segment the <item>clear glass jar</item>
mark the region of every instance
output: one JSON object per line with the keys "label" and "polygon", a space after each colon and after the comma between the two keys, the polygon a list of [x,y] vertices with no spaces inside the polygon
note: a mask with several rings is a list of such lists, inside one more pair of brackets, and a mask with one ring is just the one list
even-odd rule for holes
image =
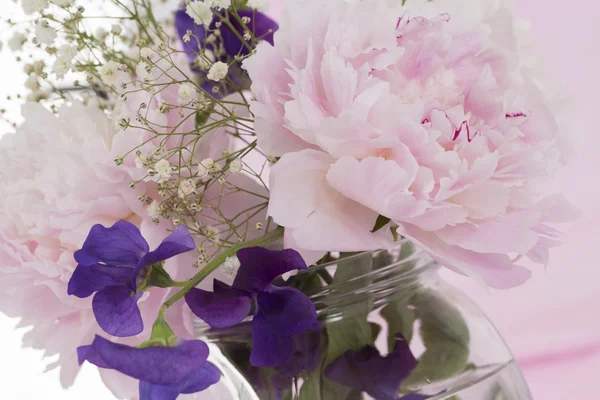
{"label": "clear glass jar", "polygon": [[518,400],[532,399],[518,366],[506,345],[490,321],[469,299],[438,276],[439,267],[431,258],[408,242],[404,242],[394,252],[380,251],[347,255],[302,272],[286,281],[282,279],[278,284],[298,287],[310,296],[316,307],[322,327],[321,331],[310,331],[295,337],[296,349],[291,359],[279,367],[257,368],[250,365],[251,339],[251,318],[232,328],[212,329],[199,320],[197,328],[199,338],[210,344],[211,359],[223,372],[221,382],[211,392],[211,400],[330,400],[387,399]]}

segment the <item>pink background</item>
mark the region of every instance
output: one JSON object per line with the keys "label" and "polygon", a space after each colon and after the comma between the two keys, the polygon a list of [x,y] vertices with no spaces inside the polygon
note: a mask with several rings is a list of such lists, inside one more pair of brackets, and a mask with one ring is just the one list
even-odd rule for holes
{"label": "pink background", "polygon": [[595,2],[588,0],[520,0],[517,5],[517,16],[530,20],[539,52],[546,60],[548,72],[559,79],[572,98],[577,126],[582,130],[584,146],[580,149],[579,156],[562,174],[556,182],[555,190],[563,193],[584,212],[584,217],[567,228],[570,243],[553,252],[551,264],[522,287],[506,292],[487,293],[468,282],[461,285],[487,313],[496,324],[519,361],[535,398],[543,400],[558,400],[584,398],[597,398],[597,380],[600,376],[600,275],[597,252],[600,245],[600,197],[598,168],[600,137],[595,129],[595,120],[598,116],[598,95],[600,91],[600,46],[595,39],[600,38],[600,9]]}

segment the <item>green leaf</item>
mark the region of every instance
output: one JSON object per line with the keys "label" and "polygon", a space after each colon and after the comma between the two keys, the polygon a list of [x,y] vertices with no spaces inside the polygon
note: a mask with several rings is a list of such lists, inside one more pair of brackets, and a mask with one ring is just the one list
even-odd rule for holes
{"label": "green leaf", "polygon": [[404,381],[403,389],[411,389],[427,383],[434,382],[451,378],[462,372],[467,368],[469,360],[469,351],[470,335],[468,327],[460,311],[455,307],[431,291],[425,291],[416,295],[413,299],[412,304],[415,308],[415,314],[421,322],[420,333],[426,350],[420,358],[419,363],[409,378]]}
{"label": "green leaf", "polygon": [[381,314],[388,324],[388,350],[392,352],[396,343],[395,335],[401,334],[409,344],[413,336],[413,326],[416,319],[415,313],[409,306],[407,299],[401,299],[389,303],[381,310]]}
{"label": "green leaf", "polygon": [[203,127],[206,123],[214,110],[214,104],[209,105],[211,106],[201,109],[197,109],[195,117],[196,129]]}
{"label": "green leaf", "polygon": [[374,233],[378,231],[391,222],[391,219],[382,215],[379,215],[371,232]]}
{"label": "green leaf", "polygon": [[[372,270],[372,258],[370,254],[350,256],[348,260],[343,260],[338,264],[332,284],[328,287],[332,291],[330,298],[337,299],[342,295],[346,295],[341,300],[324,301],[335,315],[335,319],[327,324],[328,344],[327,365],[348,350],[359,350],[372,343],[372,330],[367,318],[372,306],[371,294],[365,292],[357,294],[359,290],[367,287],[372,280],[368,275]],[[353,299],[347,298],[350,293]]]}
{"label": "green leaf", "polygon": [[163,266],[163,262],[151,265],[149,273],[145,280],[147,286],[151,286],[163,288],[168,288],[172,286],[174,282],[170,276],[166,271]]}

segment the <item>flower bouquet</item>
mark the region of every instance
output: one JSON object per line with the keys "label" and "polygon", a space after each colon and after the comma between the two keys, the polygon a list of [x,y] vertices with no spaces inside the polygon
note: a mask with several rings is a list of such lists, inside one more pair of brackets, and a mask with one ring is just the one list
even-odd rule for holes
{"label": "flower bouquet", "polygon": [[549,249],[560,244],[563,236],[552,225],[573,219],[577,214],[561,195],[545,196],[544,185],[572,155],[555,100],[539,77],[523,25],[512,19],[509,4],[492,0],[284,0],[282,16],[270,15],[268,0],[199,0],[193,1],[115,0],[85,4],[77,0],[20,0],[27,24],[8,21],[15,31],[7,46],[18,53],[28,75],[24,122],[1,142],[0,310],[31,328],[23,342],[56,356],[63,386],[72,385],[81,363],[94,364],[115,396],[122,399],[171,400],[178,398],[324,400],[387,399],[531,399],[517,366],[494,328],[474,305],[438,277],[440,265],[496,289],[507,289],[524,283],[532,276],[527,262],[548,264]]}

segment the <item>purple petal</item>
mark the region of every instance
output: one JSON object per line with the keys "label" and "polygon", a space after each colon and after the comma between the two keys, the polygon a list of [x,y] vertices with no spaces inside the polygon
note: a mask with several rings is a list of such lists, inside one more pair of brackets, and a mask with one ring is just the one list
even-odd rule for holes
{"label": "purple petal", "polygon": [[179,394],[193,394],[204,390],[219,381],[221,374],[219,370],[212,363],[205,362],[200,369],[193,373],[182,382],[174,385],[159,385],[146,382],[140,381],[139,386],[140,400],[175,400]]}
{"label": "purple petal", "polygon": [[250,313],[252,298],[243,292],[232,288],[226,289],[217,289],[218,285],[226,285],[215,280],[215,292],[210,292],[195,288],[186,294],[185,300],[192,312],[212,327],[215,328],[223,328],[232,326],[241,322]]}
{"label": "purple petal", "polygon": [[294,377],[299,376],[304,371],[312,371],[316,369],[319,364],[319,361],[321,357],[321,335],[319,331],[310,331],[303,334],[294,336],[294,352],[291,358],[279,366],[277,370],[281,376]]}
{"label": "purple petal", "polygon": [[[175,19],[175,25],[179,39],[185,50],[188,54],[188,58],[192,61],[197,57],[195,53],[199,53],[201,45],[203,45],[206,34],[206,30],[204,25],[197,25],[191,17],[185,13],[185,9],[181,9],[176,12]],[[182,39],[186,34],[188,30],[192,32],[192,36],[189,43],[185,43]]]}
{"label": "purple petal", "polygon": [[99,225],[94,225],[90,231],[82,248],[74,253],[75,260],[81,265],[88,266],[100,263],[119,266],[136,266],[143,256],[148,252],[149,248],[147,243],[136,226],[126,221],[119,221],[109,228]]}
{"label": "purple petal", "polygon": [[235,288],[246,291],[250,293],[255,293],[266,290],[270,287],[273,280],[284,273],[296,270],[308,269],[306,264],[300,254],[294,250],[288,249],[281,251],[274,251],[261,247],[253,247],[240,250],[237,253],[241,265],[233,284]]}
{"label": "purple petal", "polygon": [[180,393],[179,385],[158,385],[149,383],[144,381],[139,381],[139,400],[176,400]]}
{"label": "purple petal", "polygon": [[398,337],[394,351],[384,358],[373,346],[367,346],[359,351],[349,350],[330,364],[325,370],[325,377],[344,385],[367,393],[375,398],[383,400],[393,400],[398,399],[398,394],[401,384],[412,372],[418,363],[404,339]]}
{"label": "purple petal", "polygon": [[264,315],[260,313],[254,317],[252,323],[252,351],[250,357],[251,364],[256,367],[278,366],[289,360],[293,353],[294,349],[294,339],[290,336],[279,336],[274,334],[265,323]]}
{"label": "purple petal", "polygon": [[320,325],[317,319],[317,314],[314,305],[306,295],[297,289],[289,287],[280,288],[273,286],[266,292],[261,292],[257,295],[258,313],[263,315],[265,325],[269,330],[278,335],[294,336],[303,332],[310,328],[319,329]]}
{"label": "purple petal", "polygon": [[106,288],[98,292],[94,297],[92,304],[95,317],[100,327],[106,332],[114,336],[121,337],[133,336],[143,332],[143,322],[137,302],[143,293],[134,294],[129,286],[115,286]]}
{"label": "purple petal", "polygon": [[[273,45],[274,32],[278,29],[278,24],[266,15],[262,13],[247,9],[237,11],[240,18],[249,17],[251,20],[247,27],[253,33],[255,37],[268,42]],[[223,24],[220,29],[223,40],[225,50],[228,55],[233,56],[240,54],[244,56],[250,53],[248,48],[239,37],[243,36],[244,29],[237,19],[231,16],[230,21],[235,28],[235,31],[231,29],[228,25]],[[246,42],[253,48],[252,40]],[[239,36],[235,32],[237,31]]]}
{"label": "purple petal", "polygon": [[98,291],[110,286],[120,285],[129,281],[132,277],[134,273],[134,268],[128,267],[123,267],[109,266],[101,264],[95,264],[90,266],[78,265],[70,279],[68,285],[68,294],[81,298],[85,298]]}
{"label": "purple petal", "polygon": [[79,365],[82,365],[86,361],[87,361],[101,368],[110,368],[100,357],[96,352],[92,345],[84,345],[86,346],[81,346],[77,348],[78,360]]}
{"label": "purple petal", "polygon": [[180,254],[193,250],[196,246],[194,241],[187,228],[183,225],[179,225],[169,236],[167,236],[155,250],[146,254],[140,262],[140,266],[146,266],[151,265],[157,262],[166,260]]}
{"label": "purple petal", "polygon": [[[108,368],[116,370],[124,374],[139,380],[158,385],[173,385],[182,383],[205,364],[209,351],[208,346],[203,342],[198,340],[190,341],[183,341],[174,347],[168,347],[156,346],[144,348],[137,348],[111,342],[97,335],[91,346],[94,350],[93,357],[86,360],[102,368]],[[95,363],[98,359],[102,360],[102,366]]]}
{"label": "purple petal", "polygon": [[221,372],[216,366],[209,362],[205,362],[200,369],[199,369],[187,378],[180,386],[181,393],[188,394],[199,392],[206,389],[220,380],[221,376]]}

